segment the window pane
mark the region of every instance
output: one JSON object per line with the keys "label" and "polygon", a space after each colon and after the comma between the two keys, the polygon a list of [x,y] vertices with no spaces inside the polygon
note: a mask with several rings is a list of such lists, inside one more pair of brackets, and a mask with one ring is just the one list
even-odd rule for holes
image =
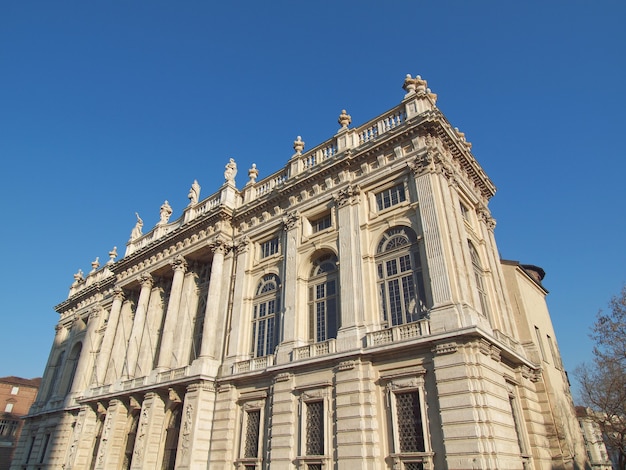
{"label": "window pane", "polygon": [[402,310],[400,294],[399,283],[397,279],[396,279],[389,282],[388,285],[389,308],[392,322],[392,325],[398,325],[403,323],[402,314]]}
{"label": "window pane", "polygon": [[260,410],[252,410],[247,412],[246,434],[245,438],[244,453],[244,458],[253,458],[258,456],[258,450],[260,426]]}

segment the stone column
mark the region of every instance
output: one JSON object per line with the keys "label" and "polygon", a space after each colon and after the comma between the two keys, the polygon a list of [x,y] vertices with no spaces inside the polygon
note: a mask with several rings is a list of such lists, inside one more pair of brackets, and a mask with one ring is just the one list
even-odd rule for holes
{"label": "stone column", "polygon": [[297,270],[297,233],[300,226],[300,216],[298,212],[293,212],[286,215],[283,221],[284,225],[284,267],[283,271],[284,275],[282,293],[283,297],[280,322],[279,345],[277,351],[277,363],[285,363],[290,361],[289,356],[294,347],[304,343],[304,338],[306,338],[306,333],[302,325],[306,325],[306,317],[305,315],[299,325],[296,318],[297,292],[298,275]]}
{"label": "stone column", "polygon": [[338,220],[339,254],[340,316],[340,327],[337,337],[337,351],[349,350],[360,347],[359,340],[360,340],[359,327],[363,326],[364,320],[363,295],[354,295],[354,293],[363,291],[362,264],[358,210],[358,206],[360,195],[360,187],[350,185],[334,196],[338,208],[337,213]]}
{"label": "stone column", "polygon": [[155,368],[158,356],[158,350],[164,313],[163,296],[163,289],[160,285],[152,288],[146,313],[146,317],[143,334],[142,333],[138,359],[135,369],[135,377],[145,377]]}
{"label": "stone column", "polygon": [[124,297],[124,293],[120,287],[115,287],[113,293],[113,301],[102,343],[100,348],[100,352],[97,358],[96,367],[96,376],[95,385],[103,385],[106,377],[107,369],[117,331],[120,314]]}
{"label": "stone column", "polygon": [[153,277],[146,273],[140,277],[141,289],[133,323],[130,337],[127,349],[125,365],[126,371],[122,371],[122,377],[126,378],[133,377],[134,375],[138,357],[141,338],[144,328],[148,303],[153,283]]}
{"label": "stone column", "polygon": [[58,323],[55,327],[55,336],[53,344],[45,370],[45,373],[42,382],[42,386],[38,393],[36,402],[39,404],[45,402],[47,397],[53,392],[49,389],[55,385],[51,380],[59,381],[63,365],[59,363],[59,356],[64,348],[64,342],[67,336],[68,329]]}
{"label": "stone column", "polygon": [[213,252],[213,258],[211,268],[210,282],[208,292],[206,309],[204,319],[200,358],[206,358],[215,359],[218,354],[218,348],[219,340],[217,335],[221,332],[216,331],[216,326],[219,322],[218,317],[220,313],[219,309],[222,290],[222,278],[224,262],[224,257],[226,250],[226,246],[224,242],[220,240],[216,240],[210,246]]}
{"label": "stone column", "polygon": [[110,354],[105,373],[105,383],[112,383],[120,379],[125,375],[126,367],[126,352],[132,329],[133,321],[133,317],[134,301],[130,300],[126,300],[122,302],[121,310],[118,322],[118,326],[113,343],[113,348]]}
{"label": "stone column", "polygon": [[228,355],[231,358],[235,361],[244,360],[250,357],[249,341],[245,343],[245,338],[247,338],[247,333],[250,329],[251,319],[251,308],[248,300],[244,297],[248,284],[250,280],[246,274],[248,268],[248,264],[251,241],[247,238],[239,242],[236,248],[236,254],[237,258],[235,279],[236,283],[233,298],[233,307],[234,317],[240,319],[232,322]]}
{"label": "stone column", "polygon": [[102,307],[95,307],[90,311],[81,351],[76,368],[73,382],[70,386],[70,393],[82,392],[92,381],[90,365],[92,366],[95,357],[94,350],[96,343],[96,331],[100,325]]}
{"label": "stone column", "polygon": [[125,431],[127,419],[127,409],[123,402],[119,399],[112,399],[109,404],[99,445],[95,469],[102,470],[113,468],[119,468],[121,456],[119,450],[119,441],[124,439],[122,435]]}
{"label": "stone column", "polygon": [[179,255],[174,258],[172,265],[174,273],[167,309],[163,330],[157,367],[157,369],[162,370],[170,368],[173,361],[173,353],[174,335],[179,318],[179,310],[181,299],[184,277],[187,267],[185,259]]}
{"label": "stone column", "polygon": [[172,368],[177,368],[185,366],[189,364],[190,356],[193,340],[193,318],[198,309],[199,293],[198,283],[199,279],[197,272],[190,271],[185,274],[183,282],[181,299],[178,316],[179,320],[177,323],[174,335],[175,339],[173,351],[173,360],[170,366]]}

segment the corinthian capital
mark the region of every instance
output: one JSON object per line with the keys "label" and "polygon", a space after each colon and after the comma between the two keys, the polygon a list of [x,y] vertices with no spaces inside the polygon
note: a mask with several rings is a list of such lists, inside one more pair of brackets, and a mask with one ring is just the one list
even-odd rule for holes
{"label": "corinthian capital", "polygon": [[359,203],[360,189],[359,185],[347,185],[349,186],[341,190],[335,195],[334,194],[334,199],[338,206],[341,207],[345,206],[346,204],[350,204]]}
{"label": "corinthian capital", "polygon": [[154,283],[153,277],[149,274],[145,273],[140,276],[139,281],[142,287],[146,287],[151,288]]}
{"label": "corinthian capital", "polygon": [[171,265],[174,271],[182,270],[184,273],[187,268],[188,265],[185,259],[182,255],[176,255],[172,261]]}
{"label": "corinthian capital", "polygon": [[293,211],[284,216],[283,219],[284,228],[287,230],[290,230],[294,228],[298,225],[300,219],[300,215],[298,211]]}

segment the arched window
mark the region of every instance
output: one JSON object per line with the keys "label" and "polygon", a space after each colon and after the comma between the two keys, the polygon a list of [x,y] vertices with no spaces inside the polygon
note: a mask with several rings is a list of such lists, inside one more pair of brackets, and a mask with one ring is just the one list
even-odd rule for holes
{"label": "arched window", "polygon": [[273,274],[268,274],[262,278],[257,287],[255,294],[253,308],[252,341],[251,350],[254,357],[260,357],[273,354],[276,345],[277,331],[277,324],[276,317],[279,310],[280,294],[279,290],[280,284],[279,278]]}
{"label": "arched window", "polygon": [[421,261],[414,232],[406,227],[396,227],[386,231],[378,245],[376,259],[377,278],[380,306],[384,322],[389,322],[393,326],[416,321],[423,317],[427,313],[425,292]]}
{"label": "arched window", "polygon": [[309,339],[316,342],[321,342],[332,338],[336,338],[338,327],[338,281],[337,258],[334,254],[328,254],[317,258],[313,264],[310,276],[308,287],[309,321]]}
{"label": "arched window", "polygon": [[468,241],[469,248],[476,285],[480,302],[481,312],[484,315],[489,314],[487,297],[484,279],[484,272],[480,260],[479,256],[477,251],[472,243]]}
{"label": "arched window", "polygon": [[164,446],[164,452],[161,470],[174,470],[176,461],[179,432],[181,425],[182,411],[181,405],[177,405],[169,411],[169,415],[166,419],[167,425],[165,439],[163,444]]}

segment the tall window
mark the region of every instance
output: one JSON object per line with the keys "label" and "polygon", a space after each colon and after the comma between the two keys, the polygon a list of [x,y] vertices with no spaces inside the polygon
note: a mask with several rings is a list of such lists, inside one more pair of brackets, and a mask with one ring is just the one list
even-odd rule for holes
{"label": "tall window", "polygon": [[376,265],[380,306],[384,322],[390,322],[392,326],[417,321],[427,313],[422,267],[414,232],[406,227],[396,227],[385,232],[377,248]]}
{"label": "tall window", "polygon": [[270,256],[278,252],[279,248],[279,238],[274,238],[262,243],[261,244],[261,258],[265,258]]}
{"label": "tall window", "polygon": [[61,370],[63,366],[65,351],[61,351],[54,366],[53,365],[52,377],[51,377],[46,395],[46,400],[50,399],[57,390],[55,389],[57,388]]}
{"label": "tall window", "polygon": [[477,250],[475,248],[471,242],[468,242],[474,275],[480,303],[481,311],[482,315],[487,315],[489,313],[487,296],[484,279],[484,273]]}
{"label": "tall window", "polygon": [[126,436],[126,441],[124,449],[124,458],[122,466],[122,470],[127,470],[131,468],[134,448],[137,432],[140,414],[140,410],[139,409],[131,411],[129,418],[128,428]]}
{"label": "tall window", "polygon": [[309,302],[309,339],[318,342],[325,341],[332,338],[336,338],[338,326],[338,314],[337,257],[333,254],[328,254],[317,259],[314,264],[309,281],[308,304]]}
{"label": "tall window", "polygon": [[167,422],[166,434],[164,444],[164,452],[161,470],[174,470],[176,461],[178,440],[181,423],[182,413],[182,407],[179,405],[170,410]]}
{"label": "tall window", "polygon": [[263,431],[265,400],[261,400],[243,403],[242,407],[241,432],[239,458],[236,462],[236,468],[247,470],[257,470],[266,467],[263,464],[263,457],[264,453],[263,449],[265,441]]}
{"label": "tall window", "polygon": [[273,274],[267,274],[259,283],[256,290],[253,308],[252,343],[252,352],[255,357],[260,357],[273,354],[276,345],[277,329],[276,315],[279,309],[279,290],[280,282],[278,277]]}

